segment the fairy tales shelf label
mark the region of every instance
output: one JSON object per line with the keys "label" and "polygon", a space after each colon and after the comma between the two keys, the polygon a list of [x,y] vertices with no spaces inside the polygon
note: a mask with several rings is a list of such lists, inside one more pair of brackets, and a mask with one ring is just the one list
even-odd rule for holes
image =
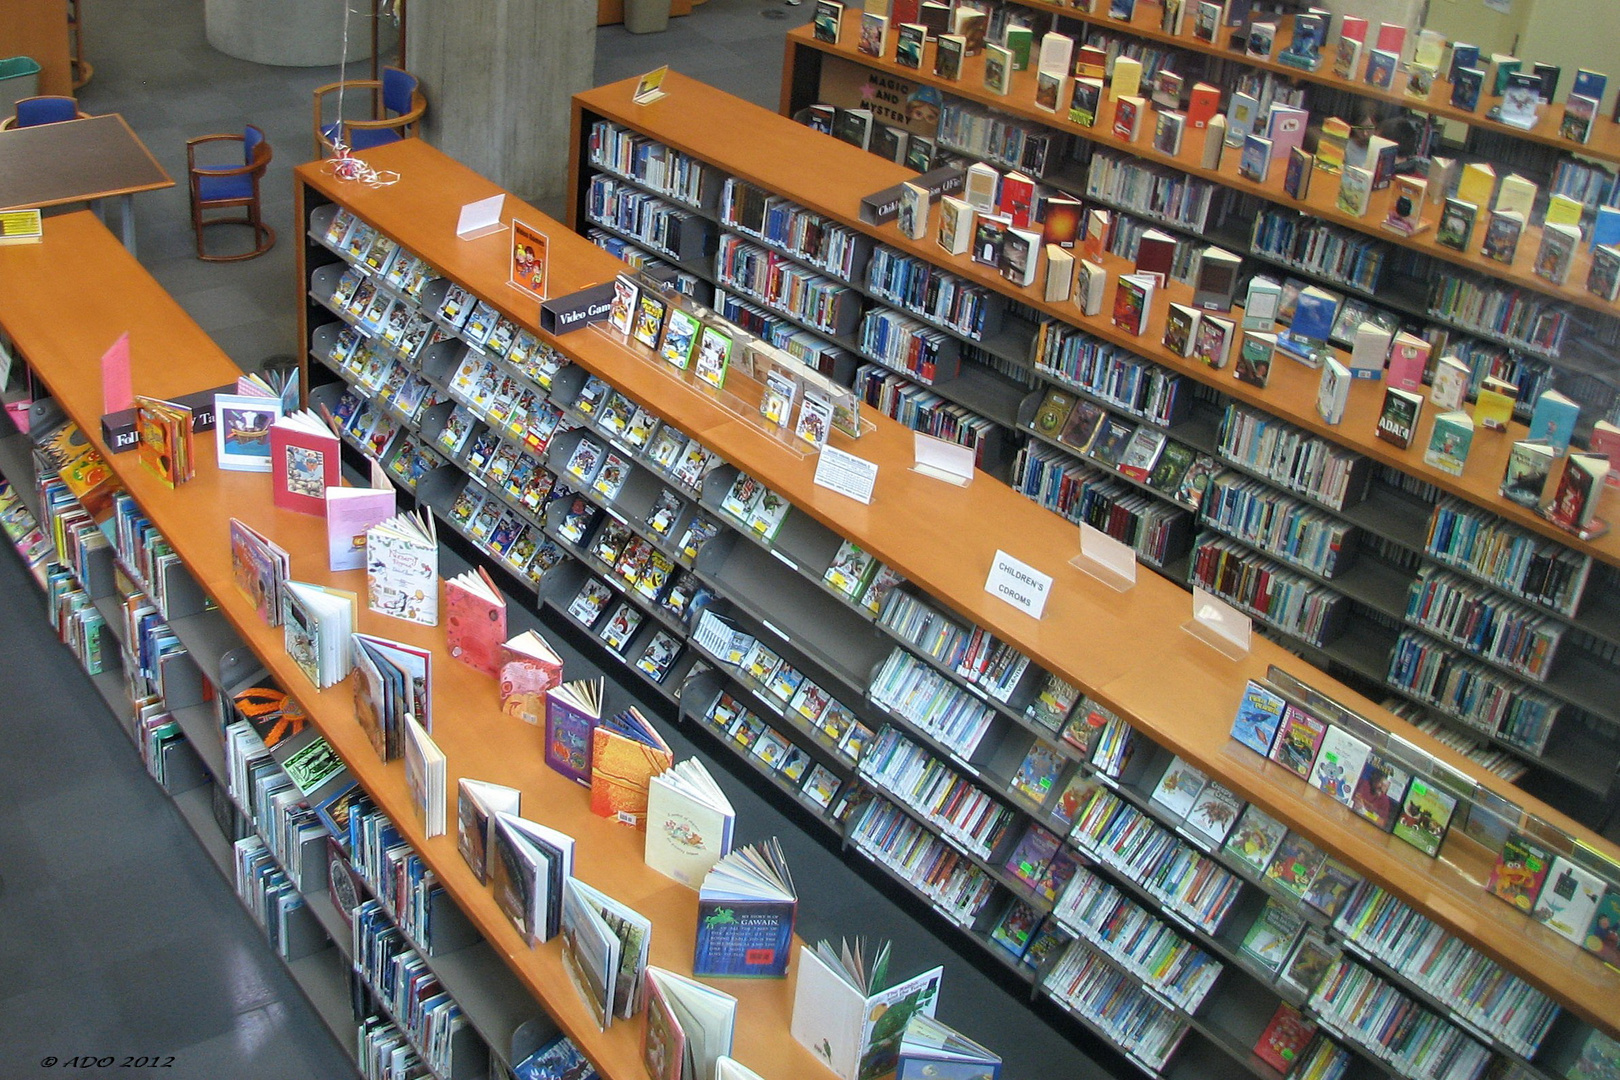
{"label": "fairy tales shelf label", "polygon": [[1053,581],[1052,577],[997,549],[985,586],[986,591],[1037,619],[1041,618]]}

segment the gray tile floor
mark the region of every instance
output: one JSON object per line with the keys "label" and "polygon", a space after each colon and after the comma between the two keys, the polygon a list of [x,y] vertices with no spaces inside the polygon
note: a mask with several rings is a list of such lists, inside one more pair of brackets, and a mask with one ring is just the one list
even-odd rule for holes
{"label": "gray tile floor", "polygon": [[[0,561],[0,720],[0,1080],[47,1074],[38,1064],[45,1056],[174,1054],[173,1080],[336,1078],[351,1074],[345,1058],[165,797],[145,775],[131,746],[44,622],[36,593],[9,547]],[[336,77],[336,69],[272,69],[224,57],[205,45],[200,0],[83,0],[96,75],[79,96],[87,112],[120,111],[173,175],[184,178],[186,137],[261,125],[278,153],[265,188],[266,213],[282,239],[268,256],[240,264],[207,264],[194,259],[184,187],[138,197],[138,244],[142,262],[239,364],[249,369],[296,351],[291,168],[308,155],[310,90]],[[1040,1020],[1014,995],[952,952],[909,910],[896,905],[874,870],[856,875],[746,784],[724,771],[714,770],[738,811],[741,842],[781,835],[799,879],[801,935],[809,939],[858,932],[894,938],[898,969],[907,974],[938,962],[947,967],[940,1015],[1006,1054],[1009,1078],[1104,1076],[1087,1052],[1121,1075],[1135,1075],[1119,1059]],[[786,7],[778,0],[711,0],[660,35],[636,36],[616,26],[596,36],[597,83],[625,78],[664,64],[774,109],[785,30],[808,20],[810,6]],[[570,675],[587,676],[595,665],[567,649]],[[695,749],[677,732],[670,738],[679,757]],[[50,1075],[100,1075],[56,1067]],[[517,613],[513,632],[533,615]]]}

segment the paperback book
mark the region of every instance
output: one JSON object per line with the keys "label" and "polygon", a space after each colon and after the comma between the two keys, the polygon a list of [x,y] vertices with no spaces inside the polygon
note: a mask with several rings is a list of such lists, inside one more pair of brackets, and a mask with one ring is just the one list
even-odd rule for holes
{"label": "paperback book", "polygon": [[742,847],[718,860],[702,880],[699,890],[697,931],[693,964],[694,975],[713,978],[785,978],[792,943],[798,898],[781,846],[773,839],[765,843]]}

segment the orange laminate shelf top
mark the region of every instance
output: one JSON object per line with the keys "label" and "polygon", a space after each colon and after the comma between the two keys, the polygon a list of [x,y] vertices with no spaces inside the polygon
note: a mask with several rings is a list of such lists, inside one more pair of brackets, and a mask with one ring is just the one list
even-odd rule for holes
{"label": "orange laminate shelf top", "polygon": [[[934,43],[925,46],[921,69],[904,68],[893,60],[893,48],[881,59],[862,54],[857,48],[859,11],[848,11],[838,45],[816,40],[809,25],[789,31],[787,49],[809,48],[893,75],[910,82],[930,85],[955,96],[1086,139],[1105,149],[1116,148],[1147,162],[1170,166],[1180,171],[1315,217],[1577,306],[1610,315],[1620,315],[1620,306],[1584,289],[1591,262],[1590,250],[1579,249],[1564,285],[1556,285],[1531,270],[1540,245],[1541,227],[1525,224],[1514,261],[1510,266],[1482,256],[1476,248],[1460,252],[1434,243],[1434,224],[1443,208],[1435,202],[1425,207],[1424,219],[1430,227],[1410,238],[1381,227],[1393,196],[1393,187],[1373,192],[1365,215],[1358,217],[1337,209],[1338,180],[1316,169],[1306,200],[1294,200],[1284,191],[1284,163],[1273,163],[1263,184],[1238,176],[1239,151],[1226,147],[1218,170],[1201,167],[1205,131],[1186,128],[1179,155],[1159,153],[1152,145],[1155,109],[1150,103],[1144,111],[1136,140],[1127,144],[1112,133],[1116,102],[1106,87],[1093,126],[1083,127],[1069,122],[1067,96],[1056,113],[1034,107],[1035,67],[1011,74],[1008,95],[996,95],[983,87],[984,55],[963,59],[960,80],[942,79],[933,74]],[[1483,239],[1488,207],[1482,207],[1473,245]]]}
{"label": "orange laminate shelf top", "polygon": [[[1273,57],[1263,58],[1232,50],[1229,44],[1240,28],[1220,27],[1213,45],[1194,36],[1196,0],[1189,0],[1182,34],[1169,34],[1161,28],[1159,4],[1138,5],[1129,22],[1078,10],[1050,0],[1011,0],[1019,6],[1071,18],[1103,29],[1208,55],[1213,58],[1268,71],[1497,132],[1567,150],[1604,161],[1620,162],[1620,126],[1607,117],[1597,117],[1588,143],[1579,144],[1559,136],[1563,105],[1548,107],[1534,128],[1526,130],[1486,118],[1485,112],[1502,98],[1482,92],[1476,109],[1471,112],[1451,104],[1452,86],[1443,72],[1436,75],[1429,95],[1419,99],[1392,87],[1405,85],[1403,64],[1391,89],[1380,89],[1363,79],[1368,55],[1366,47],[1359,55],[1353,78],[1343,78],[1334,73],[1334,54],[1339,35],[1320,49],[1322,62],[1314,72],[1275,60],[1292,43],[1294,15],[1275,16],[1276,33]],[[1409,51],[1416,37],[1416,29],[1409,29],[1403,52]],[[1379,24],[1371,24],[1367,37],[1376,46]],[[1482,54],[1478,67],[1488,69],[1490,57]]]}
{"label": "orange laminate shelf top", "polygon": [[[1513,441],[1529,437],[1528,426],[1515,420],[1507,433],[1477,430],[1462,476],[1454,476],[1422,461],[1437,410],[1426,404],[1411,446],[1403,450],[1374,435],[1386,384],[1381,380],[1353,380],[1344,419],[1337,425],[1327,424],[1315,409],[1321,374],[1279,353],[1272,364],[1269,385],[1262,389],[1235,380],[1231,363],[1218,372],[1161,345],[1170,301],[1191,304],[1192,286],[1176,282],[1156,291],[1145,333],[1134,337],[1110,321],[1118,275],[1135,269],[1129,260],[1106,254],[1102,260],[1112,279],[1100,315],[1087,316],[1071,303],[1052,304],[1043,300],[1045,254],[1033,285],[1021,289],[967,255],[949,255],[931,238],[919,241],[904,236],[893,222],[876,227],[859,221],[860,199],[917,175],[912,171],[672,71],[663,84],[667,97],[648,107],[631,106],[631,79],[577,94],[575,107],[634,128],[750,182],[791,197],[797,203],[871,235],[891,247],[916,256],[1115,344],[1370,458],[1392,466],[1480,506],[1517,525],[1613,565],[1620,565],[1620,529],[1586,542],[1500,495],[1499,488]],[[691,116],[716,117],[716,122],[693,125]],[[1222,316],[1241,321],[1241,304]],[[1610,496],[1609,509],[1600,508],[1599,517],[1618,513]],[[778,149],[763,161],[760,145]]]}
{"label": "orange laminate shelf top", "polygon": [[[265,626],[233,584],[227,525],[233,515],[278,541],[292,556],[293,578],[365,592],[365,572],[329,573],[324,520],[274,508],[267,475],[218,470],[212,433],[197,437],[197,478],[171,492],[132,453],[108,457],[115,471],[235,628],[280,682],[306,706],[322,733],[541,1005],[611,1080],[644,1080],[640,1016],[599,1033],[562,967],[559,940],[530,949],[460,857],[453,834],[457,778],[467,776],[522,788],[524,813],[578,838],[575,874],[652,919],[651,963],[690,974],[696,923],[696,894],[645,866],[642,834],[590,814],[587,791],[544,766],[540,732],[501,713],[495,681],[448,656],[443,628],[426,628],[361,611],[358,630],[434,649],[435,739],[448,757],[449,835],[427,839],[406,788],[402,763],[380,764],[356,721],[349,682],[318,693],[284,653],[281,630]],[[100,448],[100,357],[119,332],[130,330],[134,385],[139,394],[175,395],[232,381],[238,369],[92,215],[82,212],[46,219],[44,243],[0,248],[0,279],[17,284],[0,292],[0,323],[67,412]],[[722,980],[720,987],[739,998],[735,1056],[766,1077],[812,1076],[819,1065],[788,1035],[792,980]],[[74,267],[98,266],[98,288],[84,291]]]}
{"label": "orange laminate shelf top", "polygon": [[[1189,595],[1151,572],[1123,595],[1066,565],[1078,548],[1075,528],[982,472],[962,489],[914,473],[911,431],[864,408],[875,430],[857,441],[835,434],[834,445],[879,465],[873,503],[866,507],[812,483],[816,459],[801,458],[715,404],[706,394],[607,334],[588,329],[545,340],[787,497],[801,510],[868,549],[958,611],[1124,712],[1144,733],[1324,845],[1592,1021],[1620,1034],[1620,1004],[1616,976],[1594,957],[1508,908],[1482,889],[1477,848],[1460,837],[1447,847],[1448,862],[1429,860],[1235,745],[1227,734],[1244,684],[1276,663],[1511,800],[1612,854],[1620,850],[1478,767],[1263,638],[1242,662],[1229,662],[1179,628],[1191,616]],[[337,189],[346,205],[429,263],[446,270],[457,262],[470,273],[458,276],[475,294],[511,312],[504,243],[477,248],[453,238],[455,207],[495,189],[425,146],[396,145],[364,155],[372,164],[434,179],[441,197],[458,172],[466,172],[467,186],[450,186],[446,206],[432,213],[410,197],[394,203],[383,190],[339,188],[313,164],[297,170],[303,182],[327,194]],[[1041,620],[1021,614],[983,589],[998,548],[1054,576],[1054,587]],[[607,116],[633,115],[627,82],[579,95],[575,102]],[[552,259],[598,265],[604,255],[581,237],[552,234]],[[704,130],[724,130],[759,111],[723,113],[718,102],[684,115],[703,118]],[[665,85],[676,98],[697,85],[672,75]],[[610,110],[610,93],[623,100]]]}

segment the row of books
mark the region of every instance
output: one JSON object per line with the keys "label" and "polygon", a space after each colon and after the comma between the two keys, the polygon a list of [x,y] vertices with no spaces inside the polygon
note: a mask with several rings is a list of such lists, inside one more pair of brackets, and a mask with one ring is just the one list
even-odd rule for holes
{"label": "row of books", "polygon": [[1043,985],[1050,996],[1102,1031],[1124,1051],[1155,1075],[1167,1065],[1189,1028],[1188,1022],[1164,1005],[1133,977],[1118,969],[1087,948],[1070,947],[1049,972]]}
{"label": "row of books", "polygon": [[962,152],[1038,178],[1043,177],[1060,162],[1063,153],[1062,136],[1045,126],[996,112],[962,98],[946,96],[940,112],[936,138],[941,148]]}
{"label": "row of books", "polygon": [[434,1074],[450,1080],[459,1080],[455,1049],[473,1036],[471,1027],[459,1004],[449,995],[422,955],[411,946],[379,902],[374,899],[363,902],[355,911],[353,923],[353,958],[355,970],[364,979],[373,996],[405,1034],[417,1053]]}
{"label": "row of books", "polygon": [[735,177],[728,177],[722,188],[718,209],[723,224],[851,284],[863,279],[873,242],[866,235],[811,211],[780,195],[775,195]]}
{"label": "row of books", "polygon": [[1170,438],[1169,434],[1155,422],[1134,423],[1064,390],[1048,390],[1031,423],[1032,430],[1069,448],[1081,456],[1156,492],[1188,509],[1196,510],[1214,467],[1213,460]]}
{"label": "row of books", "polygon": [[1341,633],[1351,605],[1345,597],[1311,579],[1295,574],[1277,563],[1224,536],[1205,534],[1195,543],[1188,581],[1250,612],[1268,624],[1319,647],[1325,647]]}
{"label": "row of books", "polygon": [[907,644],[919,649],[943,668],[986,691],[996,702],[1009,703],[1029,670],[1029,658],[1006,642],[1001,642],[979,626],[969,627],[947,618],[910,591],[896,590],[891,592],[879,614],[879,624],[892,632]]}
{"label": "row of books", "polygon": [[927,384],[952,381],[960,371],[960,348],[955,339],[916,318],[883,308],[873,308],[862,316],[856,340],[860,353],[890,369]]}
{"label": "row of books", "polygon": [[859,764],[860,776],[889,793],[943,835],[961,844],[971,854],[987,860],[1013,825],[1015,812],[945,763],[930,750],[906,738],[896,728],[886,727],[863,755]]}
{"label": "row of books", "polygon": [[1525,289],[1442,269],[1433,276],[1427,303],[1429,312],[1469,329],[1506,339],[1511,344],[1548,357],[1558,357],[1573,320],[1567,306],[1546,299]]}
{"label": "row of books", "polygon": [[712,303],[712,285],[704,279],[601,228],[591,227],[584,234],[589,241],[628,265],[635,272],[666,275],[676,290],[700,303]]}
{"label": "row of books", "polygon": [[1424,543],[1424,553],[1441,562],[1478,577],[1513,596],[1545,606],[1569,618],[1577,613],[1592,566],[1592,559],[1555,542],[1537,536],[1482,509],[1450,496],[1440,501],[1432,513]]}
{"label": "row of books", "polygon": [[1214,474],[1202,504],[1202,521],[1257,547],[1279,560],[1300,567],[1320,577],[1331,579],[1345,570],[1355,561],[1357,528],[1323,510],[1297,500],[1252,477],[1227,471]]}
{"label": "row of books", "polygon": [[873,677],[868,693],[874,703],[922,732],[964,759],[971,757],[990,730],[996,716],[995,709],[904,648],[896,647]]}
{"label": "row of books", "polygon": [[948,400],[925,386],[919,386],[878,364],[864,364],[857,369],[853,383],[856,394],[864,402],[905,426],[948,441],[974,448],[976,466],[992,470],[997,460],[1006,429],[964,406]]}
{"label": "row of books", "polygon": [[234,879],[238,897],[264,931],[273,950],[285,960],[296,960],[326,945],[326,938],[295,883],[283,873],[259,836],[250,836],[237,841],[233,846]]}
{"label": "row of books", "polygon": [[845,835],[856,848],[887,868],[928,898],[938,911],[965,928],[973,925],[980,911],[996,893],[1000,883],[961,849],[950,843],[879,793],[862,801],[850,816]]}
{"label": "row of books", "polygon": [[591,177],[586,193],[584,216],[588,221],[617,230],[648,246],[657,253],[678,262],[701,258],[713,248],[715,235],[714,225],[698,213],[680,207],[605,174],[596,174]]}
{"label": "row of books", "polygon": [[0,528],[38,582],[43,586],[44,568],[54,550],[49,539],[40,528],[26,504],[9,481],[0,477]]}
{"label": "row of books", "polygon": [[1251,247],[1256,253],[1305,271],[1369,293],[1377,292],[1388,246],[1364,236],[1284,208],[1267,206],[1255,219],[1250,239]]}
{"label": "row of books", "polygon": [[903,253],[886,245],[880,245],[873,252],[866,269],[865,284],[873,296],[897,305],[905,311],[943,325],[953,333],[979,342],[999,329],[1003,303],[1000,295],[984,286],[975,284],[915,256]]}
{"label": "row of books", "polygon": [[1191,515],[1140,492],[1057,449],[1034,442],[1020,450],[1013,467],[1012,487],[1032,500],[1073,521],[1082,521],[1131,546],[1145,562],[1158,567],[1167,563],[1185,550],[1189,537]]}
{"label": "row of books", "polygon": [[1444,1077],[1460,1080],[1478,1080],[1492,1059],[1489,1050],[1465,1031],[1422,1006],[1365,967],[1341,956],[1331,967],[1312,996],[1310,1006],[1323,1022],[1363,1047],[1403,1075],[1417,1078]]}
{"label": "row of books", "polygon": [[1563,704],[1480,662],[1461,656],[1420,632],[1402,631],[1392,651],[1387,681],[1391,685],[1478,730],[1517,747],[1537,758],[1544,753]]}
{"label": "row of books", "polygon": [[1566,624],[1494,594],[1453,573],[1424,566],[1408,590],[1406,618],[1415,625],[1539,683],[1545,683],[1564,634]]}
{"label": "row of books", "polygon": [[1334,926],[1352,949],[1360,949],[1390,967],[1397,974],[1522,1057],[1533,1059],[1562,1008],[1547,996],[1374,883],[1364,880],[1336,918]]}
{"label": "row of books", "polygon": [[[1045,319],[1040,325],[1031,353],[1036,371],[1081,389],[1102,400],[1106,404],[1165,428],[1172,428],[1186,419],[1194,392],[1186,377],[1169,371],[1118,346],[1064,324]],[[1062,439],[1061,421],[1055,430],[1043,429],[1043,433]],[[1073,437],[1062,441],[1076,443]]]}
{"label": "row of books", "polygon": [[860,311],[860,297],[852,288],[808,269],[780,254],[728,233],[720,238],[715,256],[715,272],[717,284],[737,291],[759,303],[786,313],[826,334],[841,335],[848,333]]}
{"label": "row of books", "polygon": [[1368,472],[1363,457],[1269,415],[1236,403],[1229,405],[1222,422],[1219,449],[1221,456],[1282,486],[1340,511],[1359,502],[1364,495]]}
{"label": "row of books", "polygon": [[588,149],[590,163],[629,177],[661,194],[696,208],[711,208],[721,185],[721,178],[714,169],[690,155],[605,120],[591,124]]}
{"label": "row of books", "polygon": [[1085,195],[1095,199],[1101,199],[1131,212],[1147,216],[1200,235],[1210,227],[1210,214],[1222,189],[1219,185],[1112,150],[1100,149],[1093,154],[1087,173]]}

